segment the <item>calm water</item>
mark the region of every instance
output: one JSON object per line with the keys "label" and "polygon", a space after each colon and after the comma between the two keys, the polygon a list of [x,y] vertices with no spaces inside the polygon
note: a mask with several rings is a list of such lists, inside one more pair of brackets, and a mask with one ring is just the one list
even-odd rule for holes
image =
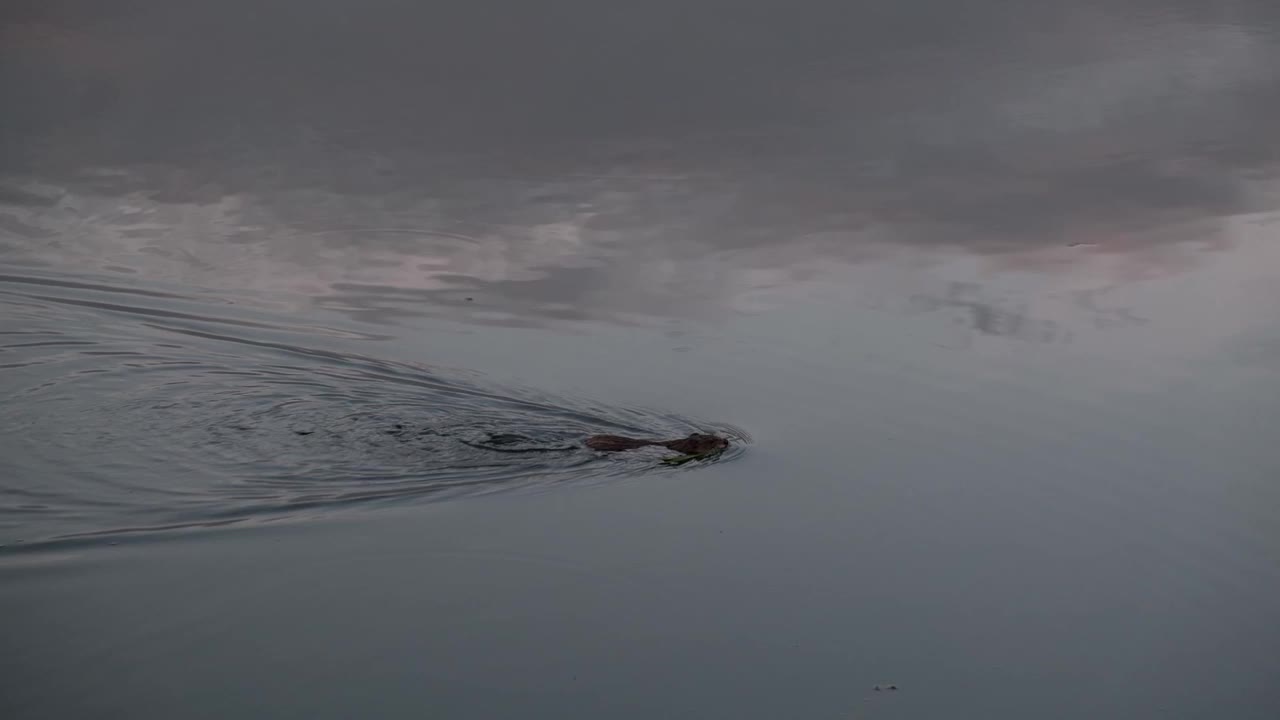
{"label": "calm water", "polygon": [[[0,25],[0,716],[11,718],[337,717],[560,718],[1276,718],[1280,709],[1280,343],[1280,13],[1268,2],[716,2],[80,2],[7,3]],[[656,452],[602,456],[572,447],[595,432],[677,437],[698,428],[734,437],[734,450],[714,462],[663,467]],[[518,432],[549,452],[504,453],[483,447],[490,433]]]}

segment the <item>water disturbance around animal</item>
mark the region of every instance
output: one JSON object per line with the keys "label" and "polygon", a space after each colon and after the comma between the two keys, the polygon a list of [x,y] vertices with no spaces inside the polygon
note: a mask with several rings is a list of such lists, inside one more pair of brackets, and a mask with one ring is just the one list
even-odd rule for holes
{"label": "water disturbance around animal", "polygon": [[[182,294],[3,272],[0,276],[0,303],[5,320],[0,331],[0,432],[7,450],[0,459],[0,529],[6,542],[36,543],[47,540],[298,517],[353,505],[454,497],[600,480],[665,469],[656,449],[605,455],[581,447],[583,437],[604,432],[642,437],[680,437],[695,431],[718,431],[741,442],[746,435],[732,427],[641,409],[616,407],[497,385],[473,373],[391,361],[308,346],[322,330],[224,315],[232,308],[217,308]],[[167,309],[146,305],[159,297]]]}

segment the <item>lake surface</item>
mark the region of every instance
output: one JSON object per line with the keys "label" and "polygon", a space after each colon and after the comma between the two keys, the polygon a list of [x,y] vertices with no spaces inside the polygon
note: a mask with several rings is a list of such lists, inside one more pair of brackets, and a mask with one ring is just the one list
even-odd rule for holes
{"label": "lake surface", "polygon": [[[1280,709],[1280,189],[1280,10],[1268,2],[715,2],[96,2],[11,2],[0,14],[0,717],[11,718],[582,718],[1277,718]],[[665,466],[660,452],[592,453],[577,444],[593,432],[676,438],[697,429],[733,438],[732,451],[712,461]],[[516,432],[544,452],[499,453],[485,439]]]}

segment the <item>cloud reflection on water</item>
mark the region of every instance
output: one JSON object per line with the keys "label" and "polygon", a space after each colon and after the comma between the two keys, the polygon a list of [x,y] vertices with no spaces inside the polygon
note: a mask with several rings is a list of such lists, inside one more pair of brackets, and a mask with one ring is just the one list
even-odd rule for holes
{"label": "cloud reflection on water", "polygon": [[[934,42],[923,19],[892,16],[853,28],[833,9],[802,13],[688,14],[661,54],[603,52],[613,45],[639,52],[662,13],[638,8],[626,22],[588,12],[578,27],[553,23],[536,35],[536,71],[458,53],[447,27],[481,28],[517,49],[530,38],[497,32],[509,23],[461,8],[436,16],[389,4],[366,17],[339,16],[340,3],[304,17],[263,11],[250,27],[223,10],[182,14],[141,3],[127,12],[70,25],[36,11],[5,25],[8,58],[21,60],[4,80],[5,94],[27,99],[5,146],[13,170],[0,180],[0,251],[5,259],[285,297],[381,324],[425,315],[516,327],[588,320],[636,324],[747,312],[825,282],[848,282],[847,266],[933,262],[955,253],[977,256],[988,274],[1074,275],[1070,292],[1099,293],[1111,286],[1181,273],[1234,246],[1232,218],[1263,218],[1278,205],[1272,130],[1280,116],[1275,20],[1267,10],[1236,3],[1218,13],[1146,16],[1141,4],[1084,6],[1004,16],[1019,32],[977,27],[966,42]],[[1069,336],[1054,320],[1028,318],[969,279],[913,294],[910,309],[958,312],[975,332],[1044,340]],[[865,46],[816,33],[813,48],[770,54],[770,31],[779,22],[823,27],[836,21]],[[925,44],[877,49],[870,37],[900,24]],[[567,38],[585,43],[598,68],[546,52]],[[342,37],[361,48],[336,63],[331,46]],[[711,54],[698,30],[715,27],[720,51]],[[271,60],[269,77],[238,72]],[[367,26],[381,30],[377,44],[358,34]],[[612,73],[607,84],[583,84],[595,73]],[[443,73],[438,62],[453,57],[457,74]],[[396,25],[384,13],[409,13]]]}

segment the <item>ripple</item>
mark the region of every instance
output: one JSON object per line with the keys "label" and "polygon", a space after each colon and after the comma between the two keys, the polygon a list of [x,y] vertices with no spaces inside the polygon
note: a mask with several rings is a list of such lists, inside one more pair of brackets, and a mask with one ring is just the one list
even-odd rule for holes
{"label": "ripple", "polygon": [[[271,341],[242,335],[266,324],[187,312],[148,312],[95,298],[24,295],[20,301],[42,303],[37,313],[26,304],[27,322],[60,328],[57,337],[6,328],[0,347],[8,362],[0,375],[0,478],[0,531],[8,540],[23,537],[27,545],[103,535],[303,518],[356,505],[391,504],[594,482],[640,473],[688,471],[657,464],[658,453],[599,454],[577,447],[581,437],[596,433],[677,437],[695,430],[715,430],[747,442],[743,431],[649,410],[611,406],[490,383],[471,374],[319,348],[275,331]],[[544,452],[499,452],[482,444],[492,432],[522,434]]]}

